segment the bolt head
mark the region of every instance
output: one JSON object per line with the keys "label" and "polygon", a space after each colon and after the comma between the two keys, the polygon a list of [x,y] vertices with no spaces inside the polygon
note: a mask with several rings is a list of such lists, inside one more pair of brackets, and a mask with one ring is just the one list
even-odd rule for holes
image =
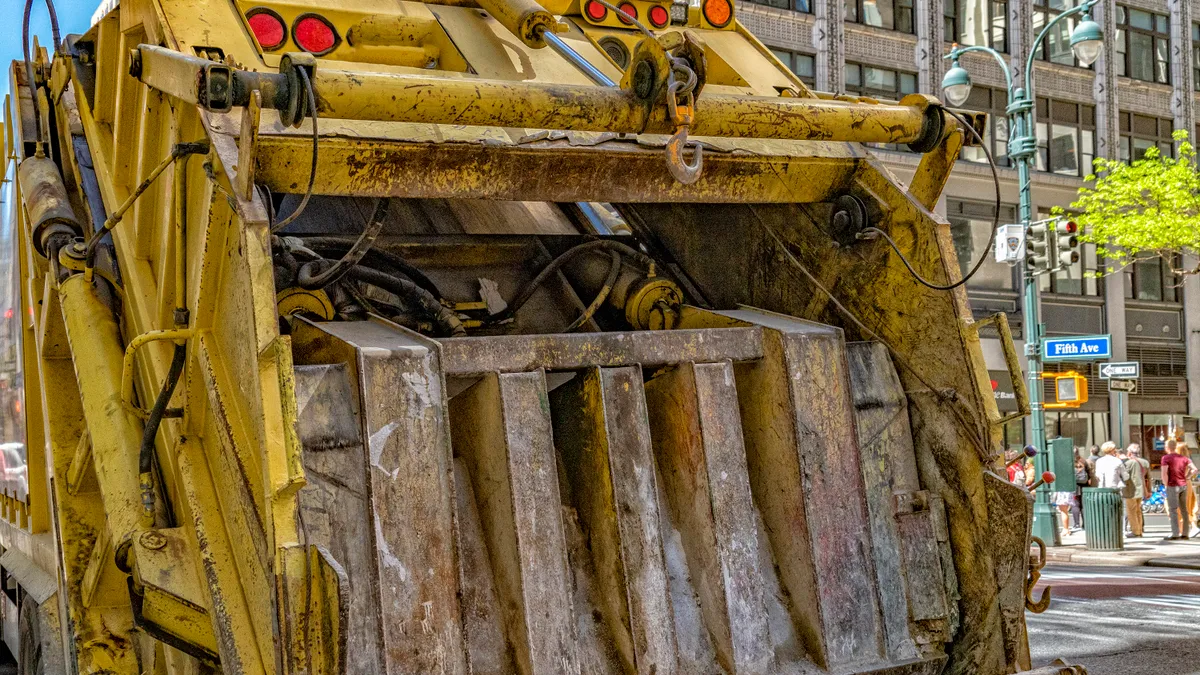
{"label": "bolt head", "polygon": [[165,547],[167,540],[165,536],[156,530],[149,530],[140,534],[139,542],[143,548],[151,550],[159,550]]}

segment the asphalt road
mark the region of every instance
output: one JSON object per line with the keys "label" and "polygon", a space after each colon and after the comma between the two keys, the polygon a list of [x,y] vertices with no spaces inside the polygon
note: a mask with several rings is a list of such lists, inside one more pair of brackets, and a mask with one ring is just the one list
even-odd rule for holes
{"label": "asphalt road", "polygon": [[1027,614],[1033,666],[1045,665],[1057,658],[1085,665],[1090,675],[1200,675],[1200,571],[1145,567],[1110,567],[1046,566],[1041,580],[1053,586],[1051,607],[1042,615]]}

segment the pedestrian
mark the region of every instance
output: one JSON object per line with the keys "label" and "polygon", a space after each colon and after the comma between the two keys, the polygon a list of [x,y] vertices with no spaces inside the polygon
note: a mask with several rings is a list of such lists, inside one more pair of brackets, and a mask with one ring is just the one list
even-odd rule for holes
{"label": "pedestrian", "polygon": [[1192,465],[1189,459],[1176,453],[1176,443],[1173,439],[1166,443],[1164,455],[1161,462],[1161,478],[1165,488],[1168,513],[1171,525],[1171,536],[1165,540],[1175,540],[1186,539],[1190,536],[1187,524],[1187,515],[1182,511],[1183,502],[1186,498],[1186,490],[1187,484],[1190,479],[1189,469]]}
{"label": "pedestrian", "polygon": [[1185,523],[1184,534],[1188,534],[1191,528],[1191,524],[1195,521],[1193,513],[1195,509],[1196,499],[1196,495],[1193,482],[1197,471],[1196,467],[1190,456],[1190,449],[1188,445],[1181,441],[1177,441],[1176,450],[1177,454],[1187,459],[1187,480],[1184,493],[1185,497],[1182,507]]}
{"label": "pedestrian", "polygon": [[1095,463],[1097,482],[1097,487],[1104,488],[1122,488],[1129,476],[1124,464],[1118,456],[1118,451],[1115,443],[1107,441],[1100,448],[1100,456]]}
{"label": "pedestrian", "polygon": [[1082,489],[1090,484],[1090,475],[1087,469],[1087,465],[1082,453],[1082,448],[1075,448],[1074,477],[1076,487],[1074,495],[1074,501],[1071,507],[1072,525],[1071,534],[1083,528]]}
{"label": "pedestrian", "polygon": [[1100,448],[1096,445],[1092,445],[1090,448],[1090,452],[1089,456],[1086,460],[1090,475],[1089,480],[1089,486],[1094,487],[1098,487],[1098,480],[1096,476],[1095,468],[1096,462],[1100,456]]}
{"label": "pedestrian", "polygon": [[1129,526],[1129,532],[1126,536],[1133,538],[1144,536],[1144,515],[1142,507],[1143,501],[1150,492],[1149,474],[1151,466],[1148,460],[1140,457],[1140,444],[1132,443],[1126,450],[1125,466],[1129,476],[1122,493],[1125,505],[1126,516]]}
{"label": "pedestrian", "polygon": [[1009,481],[1018,486],[1025,486],[1025,471],[1024,460],[1013,462],[1022,451],[1016,450],[1010,450],[1006,455],[1006,461],[1011,462],[1007,467],[1007,472]]}

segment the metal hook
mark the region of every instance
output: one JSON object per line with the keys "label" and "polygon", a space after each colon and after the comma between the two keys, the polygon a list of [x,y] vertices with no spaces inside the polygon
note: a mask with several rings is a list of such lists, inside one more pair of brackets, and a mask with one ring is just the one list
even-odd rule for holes
{"label": "metal hook", "polygon": [[1044,541],[1035,536],[1030,539],[1039,547],[1039,554],[1037,558],[1030,561],[1030,569],[1025,590],[1025,606],[1028,611],[1039,614],[1045,612],[1051,601],[1051,587],[1046,587],[1038,600],[1034,601],[1030,594],[1040,578],[1040,570],[1046,565],[1046,547]]}
{"label": "metal hook", "polygon": [[666,145],[666,158],[669,171],[676,180],[685,185],[690,185],[696,182],[701,174],[703,158],[702,154],[703,148],[701,143],[695,140],[691,144],[694,154],[691,162],[686,161],[684,157],[685,150],[688,146],[688,131],[686,127],[680,127],[670,138]]}

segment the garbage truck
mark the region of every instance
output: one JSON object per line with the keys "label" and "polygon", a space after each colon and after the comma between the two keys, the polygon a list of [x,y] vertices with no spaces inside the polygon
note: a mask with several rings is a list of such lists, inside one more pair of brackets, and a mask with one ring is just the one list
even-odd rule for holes
{"label": "garbage truck", "polygon": [[[1031,495],[1002,478],[1001,426],[980,347],[981,333],[1002,338],[1015,384],[1023,380],[1004,316],[973,320],[947,223],[934,207],[962,146],[979,143],[985,117],[915,94],[895,102],[813,92],[740,24],[733,0],[124,0],[107,3],[82,35],[27,36],[25,59],[11,63],[4,119],[6,214],[2,255],[5,480],[0,512],[1,635],[23,673],[520,674],[812,673],[1001,675],[1031,668],[1025,617],[1042,559],[1031,555]],[[913,180],[903,184],[872,153],[881,144],[920,156]]]}

